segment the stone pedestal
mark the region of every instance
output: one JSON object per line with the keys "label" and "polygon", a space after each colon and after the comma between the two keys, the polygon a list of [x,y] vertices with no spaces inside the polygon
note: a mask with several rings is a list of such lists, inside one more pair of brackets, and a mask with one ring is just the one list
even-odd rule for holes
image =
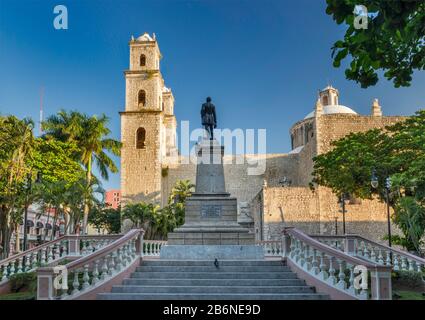
{"label": "stone pedestal", "polygon": [[226,192],[223,165],[224,147],[220,146],[216,140],[203,140],[196,148],[198,158],[195,193],[186,200],[185,217],[185,224],[168,235],[168,246],[164,246],[161,252],[161,258],[175,259],[177,257],[188,257],[192,259],[197,256],[201,259],[209,257],[230,257],[237,258],[235,254],[244,257],[262,259],[262,252],[255,245],[255,234],[237,223],[237,199]]}

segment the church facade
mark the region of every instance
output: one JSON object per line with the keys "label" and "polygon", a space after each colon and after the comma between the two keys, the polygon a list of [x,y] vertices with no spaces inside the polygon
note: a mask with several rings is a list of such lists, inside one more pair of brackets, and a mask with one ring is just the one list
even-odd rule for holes
{"label": "church facade", "polygon": [[[293,125],[290,131],[292,150],[287,154],[243,155],[245,162],[241,165],[234,155],[225,155],[224,167],[226,190],[238,199],[238,222],[250,228],[257,240],[280,239],[282,229],[286,226],[294,226],[310,234],[335,234],[336,228],[342,232],[342,216],[338,202],[338,198],[329,188],[319,187],[313,193],[309,186],[313,164],[313,157],[330,150],[332,141],[337,140],[352,132],[360,132],[375,128],[382,128],[405,118],[400,116],[384,116],[378,100],[373,101],[370,115],[361,115],[341,104],[338,90],[329,85],[319,93],[319,97],[312,112]],[[161,55],[156,38],[146,33],[141,36],[130,40],[130,68],[124,72],[126,81],[125,110],[121,112],[121,140],[123,144],[121,155],[121,201],[123,205],[130,202],[145,201],[165,205],[172,187],[179,180],[188,179],[195,183],[196,165],[177,153],[176,136],[177,123],[174,114],[174,98],[171,90],[166,87],[160,71],[160,63]],[[376,200],[349,199],[346,206],[346,232],[359,234],[380,242],[386,233],[386,205]],[[250,159],[262,157],[265,164],[265,172],[259,175],[248,175]]]}

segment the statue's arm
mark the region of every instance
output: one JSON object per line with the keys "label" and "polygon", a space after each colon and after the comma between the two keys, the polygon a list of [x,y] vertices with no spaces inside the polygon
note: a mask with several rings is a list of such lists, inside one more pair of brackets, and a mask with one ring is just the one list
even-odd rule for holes
{"label": "statue's arm", "polygon": [[213,106],[213,110],[214,122],[215,122],[214,125],[216,128],[217,124],[217,118],[216,113],[215,106]]}

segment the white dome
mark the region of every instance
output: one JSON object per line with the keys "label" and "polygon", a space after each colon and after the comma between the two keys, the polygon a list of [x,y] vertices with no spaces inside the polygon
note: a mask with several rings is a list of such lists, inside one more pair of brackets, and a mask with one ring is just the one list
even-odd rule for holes
{"label": "white dome", "polygon": [[[327,106],[323,106],[323,114],[353,114],[357,115],[357,113],[355,111],[348,107],[341,105],[325,105]],[[304,119],[306,119],[311,118],[315,116],[315,112],[314,110],[308,114]]]}
{"label": "white dome", "polygon": [[144,33],[144,34],[138,37],[137,40],[138,41],[154,41],[154,40],[148,33]]}

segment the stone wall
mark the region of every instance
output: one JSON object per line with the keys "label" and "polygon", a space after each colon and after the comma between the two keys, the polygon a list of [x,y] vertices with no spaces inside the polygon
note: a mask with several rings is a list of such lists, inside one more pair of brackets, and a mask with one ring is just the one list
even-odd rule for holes
{"label": "stone wall", "polygon": [[[160,125],[162,121],[162,115],[159,113],[121,113],[121,127],[126,129],[121,131],[121,141],[123,145],[121,152],[121,180],[122,206],[129,202],[146,201],[151,201],[156,202],[160,201],[161,179],[161,164],[159,160],[160,152]],[[136,149],[136,132],[139,127],[145,128],[146,132],[146,140],[144,149]]]}
{"label": "stone wall", "polygon": [[[260,192],[265,179],[268,186],[277,186],[281,184],[285,176],[291,181],[297,180],[297,155],[279,154],[269,154],[267,155],[246,155],[242,164],[237,163],[236,156],[224,155],[224,170],[226,189],[232,196],[237,198],[239,202],[251,202],[254,197]],[[163,177],[162,186],[162,194],[164,199],[167,198],[174,184],[179,180],[190,180],[195,184],[196,172],[196,165],[191,163],[189,164],[173,164],[170,162],[164,166],[167,176]],[[262,174],[254,175],[250,175],[252,169],[258,168],[261,173],[261,164],[255,163],[256,160],[261,161],[265,161],[265,169]],[[187,160],[180,158],[180,162],[187,162]]]}
{"label": "stone wall", "polygon": [[300,229],[310,234],[319,233],[320,225],[320,217],[318,209],[317,197],[309,188],[303,187],[268,187],[263,189],[263,197],[264,201],[263,214],[264,215],[263,234],[265,240],[271,240],[280,239],[284,227],[292,226]]}

